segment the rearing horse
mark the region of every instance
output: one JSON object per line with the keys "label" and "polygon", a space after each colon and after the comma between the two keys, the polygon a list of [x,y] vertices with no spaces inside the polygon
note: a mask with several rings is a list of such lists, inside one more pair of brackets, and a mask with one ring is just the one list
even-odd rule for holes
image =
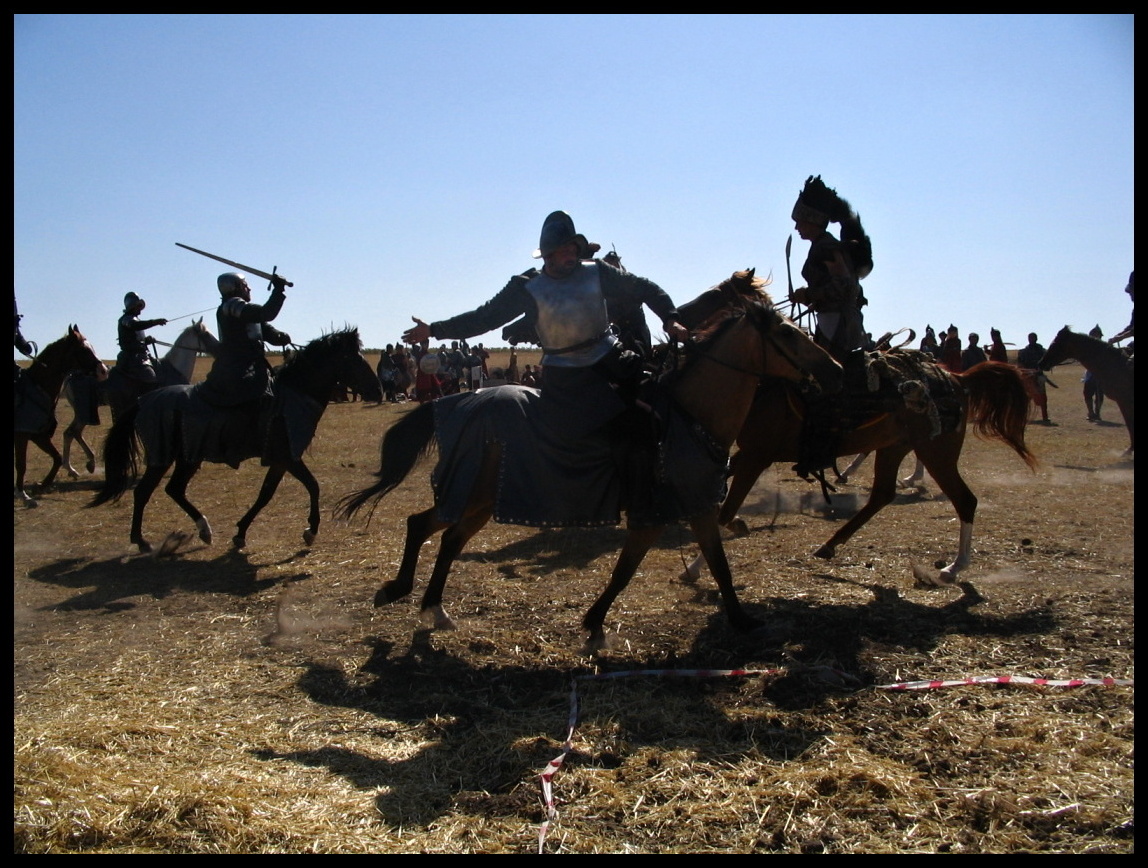
{"label": "rearing horse", "polygon": [[1046,371],[1073,358],[1090,371],[1106,397],[1116,402],[1120,410],[1128,431],[1130,444],[1123,455],[1132,455],[1134,451],[1134,362],[1121,350],[1104,341],[1076,332],[1065,326],[1057,334],[1039,363],[1040,369]]}
{"label": "rearing horse", "polygon": [[75,325],[71,325],[66,335],[45,347],[21,374],[14,387],[14,436],[15,492],[27,506],[36,506],[36,501],[25,491],[26,457],[28,442],[34,443],[52,459],[51,467],[39,486],[42,490],[50,487],[63,463],[61,454],[52,441],[57,425],[55,410],[65,378],[72,371],[79,370],[98,378],[107,377],[107,367],[98,357],[91,345]]}
{"label": "rearing horse", "polygon": [[[665,386],[680,412],[687,449],[678,452],[663,446],[670,496],[692,505],[692,512],[682,511],[715,577],[730,624],[745,632],[761,625],[741,608],[721,540],[716,504],[720,496],[728,450],[741,429],[761,377],[774,375],[798,382],[811,376],[828,389],[840,387],[841,367],[794,324],[780,315],[767,300],[746,302],[717,323],[707,335],[699,336]],[[412,592],[420,548],[433,534],[443,531],[436,563],[419,608],[437,629],[455,626],[441,605],[449,570],[467,542],[498,513],[508,470],[522,462],[537,448],[532,437],[511,451],[505,442],[508,428],[529,426],[538,392],[523,386],[507,386],[444,398],[411,411],[388,430],[383,439],[377,484],[341,499],[337,514],[348,517],[367,504],[373,505],[404,480],[422,456],[438,442],[440,458],[434,474],[436,506],[408,517],[403,558],[396,578],[382,587],[375,596],[376,607],[402,598]],[[583,626],[588,632],[587,651],[596,652],[607,646],[604,622],[613,601],[626,587],[665,525],[641,526],[629,520],[627,536],[607,587],[584,616]],[[495,416],[501,403],[514,405],[518,426],[494,425],[463,467],[438,421],[455,415],[464,402],[485,402],[472,417]],[[533,484],[534,502],[564,500],[570,492]],[[451,481],[460,480],[463,499],[457,515],[442,515],[441,508],[451,502]],[[686,478],[700,478],[708,497],[695,499],[685,492]],[[732,281],[765,283],[748,271],[734,273]],[[501,517],[507,523],[529,523]]]}
{"label": "rearing horse", "polygon": [[144,553],[153,549],[142,533],[144,509],[168,469],[176,465],[165,491],[194,521],[201,541],[210,544],[214,536],[207,518],[187,499],[186,488],[204,461],[238,466],[242,460],[259,457],[268,468],[256,502],[239,521],[232,545],[243,548],[249,526],[274,494],[284,475],[290,472],[308,491],[310,508],[303,540],[309,546],[317,536],[320,520],[318,483],[302,459],[337,384],[357,389],[368,401],[381,402],[381,383],[364,357],[357,329],[349,328],[311,341],[280,368],[274,377],[276,400],[274,411],[261,417],[242,408],[221,409],[208,406],[197,394],[197,386],[171,386],[148,392],[114,422],[104,445],[105,482],[88,507],[118,500],[137,476],[138,439],[143,441],[147,466],[135,489],[130,539]]}
{"label": "rearing horse", "polygon": [[[77,372],[69,376],[64,383],[63,395],[73,410],[73,420],[64,431],[62,452],[64,469],[70,477],[77,478],[78,474],[71,464],[70,455],[73,442],[79,445],[86,457],[86,469],[88,473],[95,473],[95,454],[83,436],[85,428],[91,424],[99,424],[98,405],[107,403],[114,419],[145,391],[145,385],[119,375],[118,369],[113,366],[106,380],[101,383],[91,376]],[[153,388],[166,386],[190,384],[197,355],[203,352],[215,357],[219,347],[219,341],[204,324],[201,317],[183,330],[170,349],[159,361],[156,367],[157,383]],[[97,408],[93,414],[93,403]]]}

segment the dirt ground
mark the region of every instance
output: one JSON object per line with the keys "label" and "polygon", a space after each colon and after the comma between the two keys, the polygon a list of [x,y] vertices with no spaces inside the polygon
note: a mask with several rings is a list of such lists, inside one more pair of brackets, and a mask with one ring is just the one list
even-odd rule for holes
{"label": "dirt ground", "polygon": [[[782,467],[768,469],[744,511],[751,534],[726,544],[742,601],[785,637],[767,642],[729,630],[708,576],[691,586],[678,578],[695,551],[684,528],[669,527],[607,620],[617,644],[598,661],[582,656],[580,620],[611,570],[623,530],[536,530],[490,524],[459,559],[445,599],[459,631],[422,631],[416,602],[433,556],[428,545],[414,597],[377,610],[371,598],[398,567],[406,514],[427,507],[429,464],[384,501],[371,523],[330,519],[336,499],[371,482],[380,435],[405,407],[342,403],[329,407],[307,459],[322,486],[325,522],[314,545],[304,545],[305,493],[290,478],[252,528],[244,551],[230,550],[234,522],[253,500],[262,476],[259,465],[204,467],[189,492],[215,525],[214,545],[191,542],[171,557],[140,556],[127,543],[131,501],[85,510],[98,482],[65,478],[32,509],[14,503],[14,852],[535,852],[542,818],[537,775],[564,746],[575,688],[582,703],[571,754],[553,782],[561,812],[544,847],[548,852],[1134,852],[1134,697],[1132,685],[1067,687],[985,684],[891,692],[889,684],[993,676],[1055,679],[1134,679],[1134,466],[1116,406],[1106,403],[1103,423],[1087,423],[1077,365],[1052,374],[1051,425],[1030,424],[1027,441],[1042,463],[1034,474],[1007,447],[968,437],[961,469],[979,498],[973,562],[959,587],[916,588],[913,573],[955,553],[958,525],[934,484],[902,494],[828,562],[811,555],[867,493],[867,467],[837,493],[828,516],[815,489]],[[191,524],[159,491],[148,510],[144,530],[156,541]],[[748,677],[628,677],[606,682],[571,681],[577,674],[752,669]],[[48,464],[33,452],[28,478],[38,479]]]}

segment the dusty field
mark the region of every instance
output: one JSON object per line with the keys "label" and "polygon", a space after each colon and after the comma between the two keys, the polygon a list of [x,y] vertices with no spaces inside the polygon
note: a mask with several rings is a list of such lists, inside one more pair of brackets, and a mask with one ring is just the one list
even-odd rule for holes
{"label": "dusty field", "polygon": [[[685,531],[670,527],[610,616],[618,646],[596,662],[581,655],[580,619],[609,573],[623,531],[545,531],[490,525],[458,562],[445,602],[462,629],[434,635],[418,629],[417,597],[376,611],[370,599],[397,566],[406,514],[426,506],[427,467],[387,500],[370,526],[327,519],[313,547],[303,546],[305,493],[290,479],[255,524],[241,553],[228,549],[234,523],[255,496],[261,468],[205,467],[190,491],[216,527],[215,545],[192,544],[169,559],[135,556],[127,541],[130,502],[86,511],[93,480],[64,481],[34,509],[14,508],[14,852],[19,853],[464,853],[537,852],[543,818],[539,774],[564,749],[573,689],[582,703],[570,754],[552,781],[559,815],[543,843],[547,853],[689,853],[1134,852],[1134,687],[974,684],[905,692],[880,689],[894,683],[1004,675],[1054,679],[1134,679],[1134,464],[1120,455],[1128,440],[1114,405],[1105,406],[1106,425],[1087,424],[1076,366],[1055,372],[1051,427],[1031,425],[1027,437],[1043,464],[1034,475],[1005,446],[969,439],[961,467],[980,499],[974,562],[960,588],[917,589],[911,569],[952,555],[958,537],[955,517],[934,486],[899,498],[827,563],[809,556],[840,519],[818,514],[816,492],[784,468],[767,471],[749,517],[751,535],[726,545],[748,609],[787,630],[788,640],[767,644],[727,629],[708,577],[691,587],[677,579],[694,550]],[[324,505],[369,482],[380,434],[405,408],[355,403],[330,407],[308,459],[323,487]],[[159,492],[144,527],[155,540],[190,523]],[[576,674],[735,668],[755,670],[749,676],[673,677],[662,672],[594,682]],[[838,497],[839,517],[866,491],[864,470]],[[33,453],[30,479],[47,466]]]}

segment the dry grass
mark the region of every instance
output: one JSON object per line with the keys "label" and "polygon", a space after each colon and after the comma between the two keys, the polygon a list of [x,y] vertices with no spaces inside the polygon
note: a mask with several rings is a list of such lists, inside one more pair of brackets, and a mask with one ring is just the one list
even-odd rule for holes
{"label": "dry grass", "polygon": [[[1124,427],[1086,424],[1077,368],[1064,368],[1051,395],[1054,427],[1032,426],[1028,438],[1043,462],[1034,476],[1003,446],[970,440],[962,467],[981,500],[974,562],[961,589],[914,588],[912,567],[952,554],[958,532],[950,505],[935,494],[901,496],[828,563],[809,556],[834,527],[787,469],[766,472],[747,536],[726,546],[748,609],[788,629],[789,641],[770,645],[728,630],[707,577],[694,586],[676,580],[693,549],[683,531],[670,528],[610,615],[618,646],[596,662],[581,656],[580,619],[610,571],[623,532],[487,527],[460,560],[447,590],[447,606],[462,628],[446,634],[420,630],[416,599],[373,610],[370,598],[397,566],[405,515],[426,505],[425,471],[391,496],[370,526],[327,520],[312,548],[301,544],[306,496],[290,479],[251,530],[245,552],[229,552],[230,525],[254,499],[260,467],[205,467],[190,492],[216,524],[217,545],[187,544],[171,558],[136,557],[127,543],[129,502],[85,511],[94,482],[66,480],[35,509],[14,510],[14,853],[535,853],[544,817],[538,773],[564,749],[572,683],[582,703],[572,751],[553,780],[559,815],[544,844],[548,853],[1134,853],[1133,687],[964,686],[908,693],[876,689],[896,681],[1004,674],[1053,678],[1134,678],[1133,464],[1120,458]],[[350,404],[330,408],[309,457],[327,504],[370,481],[380,433],[404,408]],[[675,678],[653,675],[571,682],[580,673],[668,669],[763,669],[768,675]],[[192,528],[160,493],[145,523],[152,537]],[[46,466],[33,454],[30,479]]]}

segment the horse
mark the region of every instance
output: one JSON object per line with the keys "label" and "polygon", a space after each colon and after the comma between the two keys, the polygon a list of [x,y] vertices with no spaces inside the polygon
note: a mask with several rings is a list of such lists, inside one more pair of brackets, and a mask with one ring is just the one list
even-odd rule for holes
{"label": "horse", "polygon": [[211,545],[214,536],[207,518],[187,499],[186,489],[204,461],[228,464],[237,469],[242,460],[259,457],[267,469],[257,500],[237,524],[237,532],[231,541],[236,549],[245,547],[247,529],[273,496],[285,474],[290,473],[309,492],[310,508],[303,539],[307,546],[313,543],[320,525],[319,484],[302,459],[337,383],[355,387],[370,401],[381,401],[381,386],[369,362],[364,358],[358,329],[349,328],[316,338],[290,357],[274,374],[274,408],[213,408],[197,394],[198,386],[169,386],[149,392],[115,419],[104,446],[105,482],[87,507],[92,507],[118,500],[136,478],[141,441],[147,465],[135,488],[130,540],[143,554],[154,550],[142,533],[143,512],[158,484],[172,464],[176,466],[164,491],[194,520],[200,540]]}
{"label": "horse", "polygon": [[70,325],[66,335],[46,346],[35,358],[29,367],[19,372],[14,387],[14,436],[15,492],[27,506],[36,506],[36,501],[25,489],[27,443],[33,442],[52,459],[51,467],[39,485],[39,490],[46,490],[51,486],[63,463],[62,457],[52,441],[57,425],[55,410],[65,378],[75,369],[99,378],[107,377],[107,368],[76,325]]}
{"label": "horse", "polygon": [[1134,362],[1121,350],[1104,341],[1076,332],[1065,326],[1058,333],[1039,362],[1040,370],[1046,371],[1073,358],[1090,371],[1106,397],[1116,402],[1120,410],[1129,434],[1129,446],[1123,454],[1127,456],[1134,454]]}
{"label": "horse", "polygon": [[[669,374],[663,387],[679,409],[682,452],[662,445],[670,498],[691,505],[677,511],[688,521],[720,589],[727,620],[738,631],[751,631],[763,626],[741,607],[722,545],[717,515],[728,452],[747,415],[758,383],[763,376],[780,376],[797,382],[811,378],[828,388],[840,387],[841,366],[790,321],[777,312],[767,297],[746,301],[689,344],[684,361]],[[465,545],[493,517],[505,523],[532,524],[498,512],[509,474],[541,453],[534,431],[520,446],[511,447],[505,438],[511,425],[496,414],[501,406],[512,405],[518,427],[528,427],[538,390],[511,385],[450,397],[417,408],[400,419],[384,434],[376,484],[342,498],[335,514],[348,517],[367,504],[377,507],[379,500],[401,483],[438,440],[440,457],[433,478],[435,506],[408,517],[404,552],[397,576],[378,591],[373,602],[378,607],[403,598],[412,592],[421,545],[434,534],[443,531],[435,566],[419,608],[434,629],[455,627],[441,602],[450,569]],[[588,632],[587,653],[597,653],[608,646],[604,622],[614,600],[624,590],[666,523],[648,525],[627,516],[627,534],[608,585],[583,617],[582,626]],[[464,434],[474,447],[461,462],[438,420],[459,414],[469,402],[476,409]],[[523,514],[533,514],[542,499],[562,504],[571,499],[571,489],[554,489],[528,475],[517,490],[529,495]],[[492,437],[480,439],[471,435],[480,419],[491,424]],[[735,273],[728,281],[763,282],[749,270]],[[687,476],[701,484],[705,496],[685,492]],[[563,484],[574,487],[591,471],[581,468]],[[443,484],[445,480],[462,480],[458,486]],[[502,462],[504,448],[514,459]]]}
{"label": "horse", "polygon": [[[157,381],[154,387],[120,375],[117,367],[113,366],[106,380],[101,383],[89,375],[75,372],[64,381],[63,394],[73,412],[73,421],[64,429],[62,453],[65,471],[74,479],[79,475],[72,465],[70,455],[73,442],[79,445],[86,457],[86,471],[94,474],[96,465],[94,452],[83,436],[85,428],[90,424],[99,424],[98,405],[108,405],[114,419],[127,406],[134,402],[148,388],[190,384],[197,355],[204,352],[215,357],[219,347],[219,341],[204,324],[201,317],[183,330],[156,366]],[[93,411],[92,398],[98,403]]]}
{"label": "horse", "polygon": [[[867,503],[814,553],[818,558],[831,559],[838,549],[896,496],[898,467],[911,451],[952,503],[961,523],[956,557],[932,580],[938,584],[952,584],[971,562],[973,525],[977,500],[957,468],[968,424],[978,436],[1007,443],[1032,470],[1037,462],[1024,440],[1030,402],[1019,371],[1013,365],[989,361],[955,374],[916,351],[893,351],[869,355],[877,363],[894,364],[907,359],[925,377],[914,382],[928,390],[913,402],[895,400],[856,426],[846,426],[837,448],[837,457],[876,451],[873,485]],[[804,416],[801,397],[786,384],[773,380],[762,382],[737,441],[738,451],[732,456],[730,486],[717,518],[720,525],[742,536],[749,530],[736,513],[763,471],[776,461],[797,462]],[[686,568],[684,578],[696,581],[702,569],[699,558]],[[948,418],[948,424],[939,425],[938,415]],[[912,483],[918,477],[916,472],[902,484]],[[938,414],[935,409],[943,403],[947,411]]]}

